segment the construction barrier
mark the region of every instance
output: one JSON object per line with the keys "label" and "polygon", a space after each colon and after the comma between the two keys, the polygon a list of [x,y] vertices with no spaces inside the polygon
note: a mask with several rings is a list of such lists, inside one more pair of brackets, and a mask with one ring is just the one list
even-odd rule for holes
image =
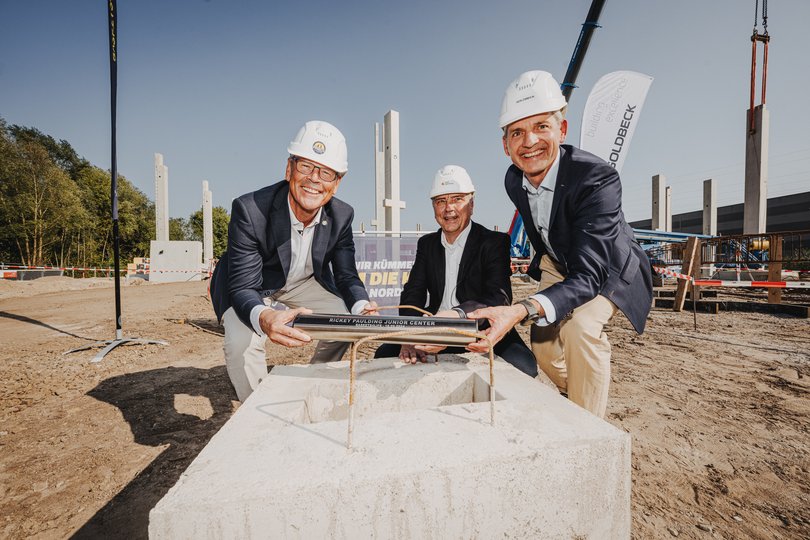
{"label": "construction barrier", "polygon": [[11,265],[3,265],[1,269],[28,270],[47,270],[70,271],[90,271],[109,272],[113,272],[115,268],[94,268],[72,267],[37,266]]}
{"label": "construction barrier", "polygon": [[[45,266],[5,265],[0,266],[0,278],[5,279],[18,279],[20,271],[38,270],[43,271],[80,272],[88,272],[108,274],[114,273],[114,267],[101,268],[97,267],[65,267]],[[150,270],[148,263],[144,264],[138,264],[139,268],[134,270],[130,269],[120,271],[122,275],[131,274],[172,273],[181,273],[202,274],[210,277],[213,272],[214,264],[209,264],[206,268],[183,270]]]}
{"label": "construction barrier", "polygon": [[525,259],[512,259],[510,264],[511,274],[527,274],[530,262],[530,261]]}
{"label": "construction barrier", "polygon": [[703,287],[708,286],[749,287],[754,288],[810,288],[810,282],[792,281],[740,281],[724,280],[696,279],[691,276],[676,272],[660,266],[655,266],[654,268],[657,273],[668,276],[689,281],[695,286]]}
{"label": "construction barrier", "polygon": [[693,280],[694,286],[726,286],[730,287],[775,288],[806,288],[810,289],[810,282],[789,282],[781,281],[777,282],[765,281],[741,281],[719,280]]}

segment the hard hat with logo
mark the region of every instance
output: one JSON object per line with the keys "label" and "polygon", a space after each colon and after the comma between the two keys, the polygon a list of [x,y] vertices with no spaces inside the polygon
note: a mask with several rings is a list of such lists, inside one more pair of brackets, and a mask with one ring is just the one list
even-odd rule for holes
{"label": "hard hat with logo", "polygon": [[307,159],[323,165],[332,169],[341,175],[346,173],[348,168],[346,140],[342,133],[333,125],[324,121],[308,121],[301,127],[294,139],[289,144],[287,150],[289,154]]}
{"label": "hard hat with logo", "polygon": [[464,168],[456,165],[447,165],[438,170],[435,176],[430,194],[431,199],[438,196],[453,193],[475,193],[475,188],[469,175]]}
{"label": "hard hat with logo", "polygon": [[553,112],[563,109],[567,103],[560,89],[560,85],[549,72],[537,70],[524,72],[508,86],[503,97],[499,121],[499,126],[503,128],[516,121],[531,116],[544,113]]}

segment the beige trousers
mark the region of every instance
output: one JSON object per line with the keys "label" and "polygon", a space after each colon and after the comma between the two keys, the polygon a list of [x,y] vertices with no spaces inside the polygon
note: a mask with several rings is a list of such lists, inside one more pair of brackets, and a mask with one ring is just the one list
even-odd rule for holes
{"label": "beige trousers", "polygon": [[[227,371],[239,399],[242,403],[258,386],[268,373],[265,348],[266,336],[260,336],[242,322],[231,307],[222,315],[225,334],[223,347]],[[272,300],[276,300],[291,308],[306,307],[317,313],[348,314],[344,300],[322,288],[313,277],[294,289],[264,300],[265,304],[270,304]],[[310,363],[320,363],[340,360],[350,344],[345,342],[327,341],[320,340],[317,345]]]}
{"label": "beige trousers", "polygon": [[[570,316],[557,324],[544,327],[533,325],[531,329],[531,345],[540,369],[555,383],[561,392],[567,393],[569,399],[599,417],[605,416],[610,378],[610,366],[611,348],[603,328],[617,310],[615,304],[602,295],[598,296],[574,310]],[[564,279],[561,269],[547,254],[541,258],[541,272],[540,291]]]}

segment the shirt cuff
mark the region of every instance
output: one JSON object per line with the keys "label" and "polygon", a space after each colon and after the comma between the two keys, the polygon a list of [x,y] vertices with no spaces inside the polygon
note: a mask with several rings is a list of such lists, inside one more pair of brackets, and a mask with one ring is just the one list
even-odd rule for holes
{"label": "shirt cuff", "polygon": [[252,326],[254,330],[259,336],[264,337],[266,335],[262,329],[259,322],[261,313],[266,310],[271,308],[265,305],[258,305],[251,309],[250,316],[250,321]]}
{"label": "shirt cuff", "polygon": [[530,297],[538,302],[544,310],[545,315],[537,320],[535,324],[539,326],[547,326],[556,322],[556,309],[548,297],[542,294],[537,294]]}
{"label": "shirt cuff", "polygon": [[366,300],[359,300],[352,306],[351,311],[351,315],[360,315],[365,308],[370,302]]}

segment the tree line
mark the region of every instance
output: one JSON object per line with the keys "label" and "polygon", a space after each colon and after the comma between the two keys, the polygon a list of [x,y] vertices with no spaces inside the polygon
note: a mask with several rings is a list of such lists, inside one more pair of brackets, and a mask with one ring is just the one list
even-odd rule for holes
{"label": "tree line", "polygon": [[[66,140],[58,141],[34,128],[9,124],[0,116],[0,262],[33,266],[50,266],[107,267],[113,264],[110,173],[94,165],[79,155]],[[120,173],[117,186],[121,260],[123,265],[137,257],[148,257],[150,240],[155,238],[155,204]],[[201,208],[186,218],[171,218],[170,223],[170,240],[202,240],[203,220]],[[218,258],[224,252],[227,242],[228,211],[216,206],[213,210],[214,256]]]}

